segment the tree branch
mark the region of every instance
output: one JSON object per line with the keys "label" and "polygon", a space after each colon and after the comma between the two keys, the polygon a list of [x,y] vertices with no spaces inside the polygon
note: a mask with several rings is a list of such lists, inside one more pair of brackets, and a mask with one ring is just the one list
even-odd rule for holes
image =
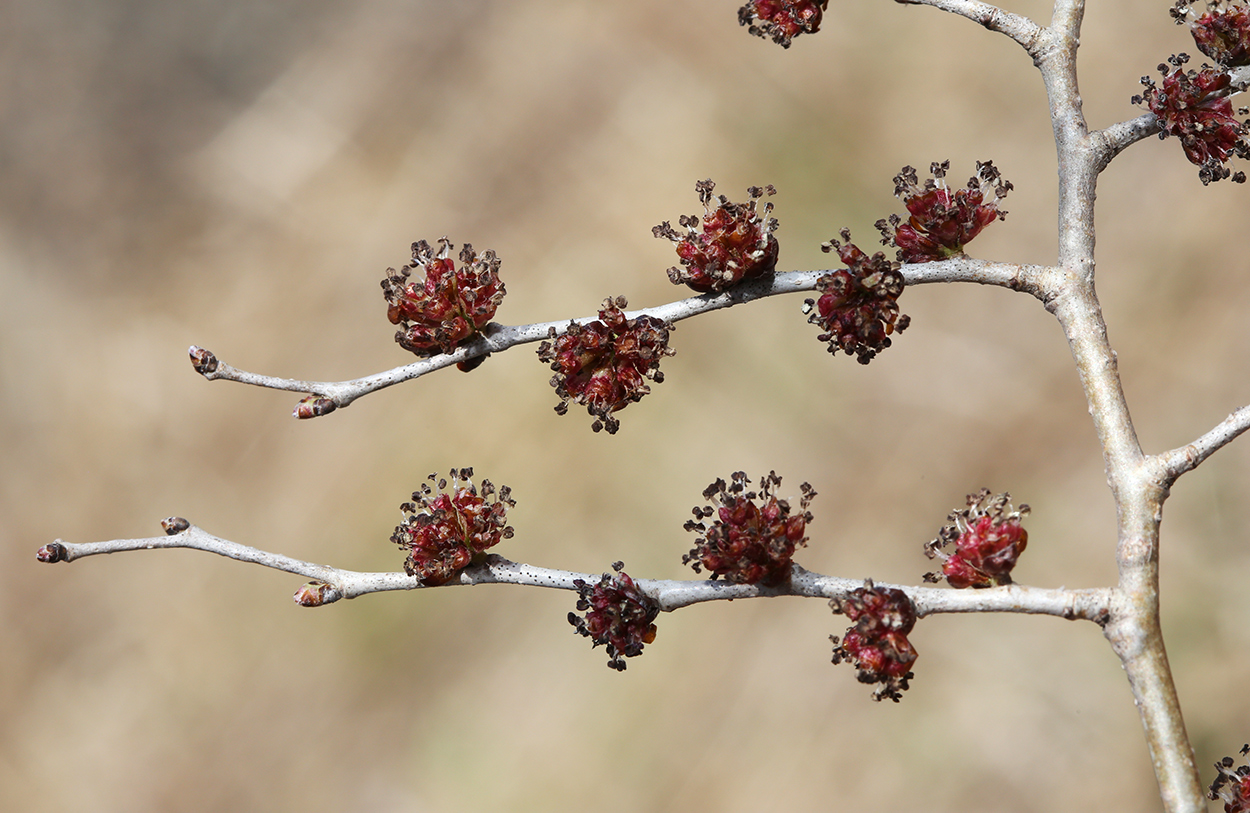
{"label": "tree branch", "polygon": [[[441,354],[365,377],[340,382],[312,381],[275,377],[241,370],[219,360],[212,352],[194,345],[188,350],[194,367],[208,380],[225,380],[271,389],[308,393],[292,413],[299,418],[319,417],[346,406],[362,396],[477,357],[549,338],[551,329],[561,336],[571,323],[585,324],[598,318],[591,316],[510,327],[491,322],[482,334],[450,353]],[[1045,281],[1050,268],[1039,266],[997,263],[961,256],[934,263],[905,265],[900,269],[906,285],[944,282],[968,282],[1027,292],[1046,302],[1048,291]],[[817,280],[829,271],[817,270],[787,272],[745,282],[726,292],[705,294],[645,309],[626,311],[627,318],[650,316],[670,323],[776,295],[815,291]]]}
{"label": "tree branch", "polygon": [[[74,561],[85,557],[129,551],[174,548],[195,549],[313,579],[295,593],[295,601],[305,606],[319,606],[372,593],[423,588],[417,577],[400,572],[358,572],[307,562],[222,539],[173,517],[165,527],[184,529],[165,536],[74,544],[58,540],[39,549],[38,559],[48,563]],[[1050,615],[1072,620],[1082,619],[1105,625],[1110,615],[1113,594],[1107,589],[1046,589],[1017,585],[977,590],[955,590],[932,587],[914,587],[877,583],[881,587],[894,587],[905,592],[914,603],[918,616],[946,613],[974,613],[1005,612]],[[709,601],[788,596],[842,600],[864,584],[863,580],[824,576],[792,564],[792,578],[786,586],[770,587],[705,580],[665,580],[635,579],[635,583],[666,612]],[[577,580],[593,585],[600,575],[537,567],[490,554],[483,563],[467,566],[448,587],[484,584],[510,584],[578,591]]]}
{"label": "tree branch", "polygon": [[1250,405],[1239,408],[1218,425],[1191,443],[1154,456],[1153,460],[1162,468],[1159,478],[1160,485],[1166,488],[1182,475],[1194,469],[1214,453],[1238,437],[1250,428]]}

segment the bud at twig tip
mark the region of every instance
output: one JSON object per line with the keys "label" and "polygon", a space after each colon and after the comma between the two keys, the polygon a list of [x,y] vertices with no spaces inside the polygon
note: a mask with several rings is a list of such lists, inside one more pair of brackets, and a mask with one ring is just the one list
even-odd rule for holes
{"label": "bud at twig tip", "polygon": [[197,346],[192,345],[189,349],[189,354],[194,368],[199,374],[207,376],[216,372],[218,368],[218,360],[212,352]]}
{"label": "bud at twig tip", "polygon": [[38,561],[46,563],[53,563],[68,560],[68,551],[64,545],[59,539],[52,543],[41,546],[37,553],[37,557]]}

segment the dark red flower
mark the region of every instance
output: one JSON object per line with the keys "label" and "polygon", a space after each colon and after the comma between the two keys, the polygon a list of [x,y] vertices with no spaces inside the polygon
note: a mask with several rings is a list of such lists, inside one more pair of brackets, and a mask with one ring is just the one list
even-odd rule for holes
{"label": "dark red flower", "polygon": [[[1132,97],[1135,104],[1145,103],[1158,118],[1161,126],[1160,139],[1173,135],[1178,138],[1189,161],[1200,167],[1199,176],[1204,185],[1230,177],[1237,183],[1244,183],[1247,175],[1240,171],[1234,173],[1224,165],[1232,155],[1242,158],[1250,158],[1250,143],[1246,142],[1247,124],[1234,118],[1234,110],[1227,94],[1231,86],[1231,79],[1228,74],[1205,65],[1198,71],[1183,69],[1189,58],[1185,53],[1168,58],[1174,69],[1165,64],[1158,65],[1164,77],[1158,87],[1150,77],[1142,77],[1141,82],[1147,89],[1146,94]],[[1243,115],[1247,112],[1244,108],[1236,111]]]}
{"label": "dark red flower", "polygon": [[964,247],[992,222],[1004,219],[1007,213],[998,208],[999,203],[1013,187],[1010,181],[1003,180],[992,162],[977,162],[977,174],[970,178],[966,187],[952,192],[945,181],[950,161],[932,163],[930,168],[933,178],[927,179],[922,188],[915,168],[906,165],[894,179],[896,196],[902,198],[910,216],[905,224],[897,214],[876,222],[876,226],[883,236],[882,243],[898,247],[898,260],[908,263],[922,263],[945,259],[963,253]]}
{"label": "dark red flower", "polygon": [[[1236,0],[1207,0],[1208,10],[1190,24],[1191,33],[1200,51],[1224,68],[1250,65],[1250,9],[1243,3]],[[1192,0],[1177,0],[1170,13],[1179,25],[1186,22],[1191,14]]]}
{"label": "dark red flower", "polygon": [[609,667],[623,672],[626,667],[624,658],[640,655],[645,645],[654,642],[656,634],[655,620],[661,610],[655,601],[643,593],[629,576],[623,572],[623,563],[615,562],[612,574],[605,573],[599,582],[593,586],[580,579],[573,581],[579,590],[578,610],[585,613],[584,618],[570,611],[568,619],[578,634],[591,638],[593,647],[606,644]]}
{"label": "dark red flower", "polygon": [[[1009,493],[992,495],[987,488],[977,493],[968,495],[966,508],[952,512],[948,517],[949,524],[940,529],[938,537],[926,544],[925,551],[928,558],[940,558],[943,563],[942,572],[925,574],[924,579],[933,584],[944,577],[953,588],[981,588],[1012,583],[1010,574],[1027,544],[1028,534],[1022,526],[1022,519],[1031,509],[1025,504],[1013,510]],[[949,545],[954,545],[955,554],[946,554],[941,549]]]}
{"label": "dark red flower", "polygon": [[752,0],[740,8],[738,14],[740,24],[749,26],[749,33],[760,37],[768,38],[785,48],[789,47],[793,38],[802,33],[814,33],[818,31],[823,17],[823,11],[827,9],[828,0]]}
{"label": "dark red flower", "polygon": [[480,491],[472,482],[473,468],[451,469],[450,492],[448,480],[433,473],[401,508],[408,516],[394,531],[390,540],[409,552],[404,566],[407,574],[418,577],[422,585],[429,587],[445,584],[471,563],[483,559],[485,551],[502,540],[513,536],[513,527],[505,525],[507,512],[515,504],[508,486],[500,486],[497,492],[490,480],[483,480]]}
{"label": "dark red flower", "polygon": [[[791,560],[797,546],[806,545],[805,528],[813,519],[811,512],[806,510],[815,492],[807,482],[800,485],[802,514],[791,514],[790,502],[777,499],[774,492],[782,480],[774,471],[761,480],[759,493],[746,490],[751,482],[744,472],[734,472],[730,484],[719,478],[702,493],[713,505],[693,508],[695,519],[685,522],[685,530],[701,534],[695,547],[682,557],[683,564],[690,564],[697,574],[705,567],[713,579],[722,578],[733,583],[775,586],[788,582],[791,575]],[[702,521],[717,517],[709,523]]]}
{"label": "dark red flower", "polygon": [[808,321],[826,331],[817,337],[828,344],[829,352],[835,354],[840,350],[855,356],[860,363],[867,365],[877,353],[891,345],[890,334],[903,331],[911,323],[908,316],[900,315],[897,299],[903,290],[904,282],[897,262],[889,261],[881,251],[869,257],[850,241],[849,230],[843,228],[841,235],[846,244],[833,240],[821,246],[824,252],[836,251],[847,268],[824,275],[817,280],[817,289],[822,295],[817,299],[805,300],[804,312],[809,314]]}
{"label": "dark red flower", "polygon": [[[394,337],[401,346],[422,357],[451,352],[467,339],[481,332],[494,316],[506,292],[498,274],[500,261],[490,249],[479,256],[467,242],[458,255],[462,266],[459,272],[450,256],[453,246],[444,236],[436,253],[424,239],[412,245],[413,261],[396,272],[392,267],[381,284],[388,304],[388,320],[402,328]],[[412,271],[419,268],[424,272],[421,279],[409,280]]]}
{"label": "dark red flower", "polygon": [[681,266],[670,268],[667,273],[674,284],[685,284],[697,292],[722,291],[744,280],[771,273],[775,269],[780,245],[772,234],[778,229],[777,220],[769,216],[773,208],[771,203],[764,204],[762,215],[756,204],[761,197],[776,194],[773,186],[747,188],[749,199],[746,204],[732,203],[723,195],[713,196],[714,183],[709,179],[695,183],[695,187],[705,210],[704,217],[681,215],[678,224],[687,230],[685,234],[680,233],[667,221],[653,228],[653,236],[675,242]]}
{"label": "dark red flower", "polygon": [[555,373],[550,382],[562,400],[555,410],[560,415],[567,413],[569,400],[584,405],[595,419],[591,427],[597,432],[604,428],[613,435],[619,427],[619,421],[611,414],[637,401],[650,392],[648,380],[661,384],[664,375],[658,369],[661,358],[676,354],[668,346],[669,332],[674,329],[671,324],[649,316],[626,319],[622,309],[628,305],[625,297],[607,298],[599,312],[599,319],[582,325],[572,321],[563,335],[556,336],[555,327],[549,330],[549,340],[539,344],[538,355]]}
{"label": "dark red flower", "polygon": [[834,646],[832,663],[851,662],[858,668],[857,680],[865,684],[882,684],[874,693],[874,699],[879,701],[886,698],[899,702],[902,692],[909,688],[909,680],[914,676],[910,669],[917,657],[917,652],[906,637],[917,621],[914,606],[903,591],[892,588],[879,588],[867,579],[864,586],[853,591],[844,600],[832,599],[830,605],[834,612],[843,614],[855,624],[846,631],[840,642],[837,636],[830,636]]}
{"label": "dark red flower", "polygon": [[[1224,813],[1247,813],[1250,809],[1250,766],[1244,765],[1233,768],[1234,760],[1230,757],[1225,757],[1215,765],[1218,772],[1217,777],[1209,787],[1207,797],[1212,800],[1224,801]],[[1250,753],[1250,744],[1246,744],[1239,752],[1244,757]]]}

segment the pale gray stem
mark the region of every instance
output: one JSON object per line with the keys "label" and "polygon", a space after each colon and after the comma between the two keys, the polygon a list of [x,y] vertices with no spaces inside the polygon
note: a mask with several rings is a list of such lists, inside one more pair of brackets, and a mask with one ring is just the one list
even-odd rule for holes
{"label": "pale gray stem", "polygon": [[[401,572],[356,572],[300,560],[225,540],[188,523],[183,531],[160,537],[114,540],[75,544],[58,540],[40,550],[39,559],[48,562],[68,562],[94,555],[167,548],[194,549],[314,579],[295,593],[296,601],[306,606],[319,606],[372,593],[423,588],[418,578]],[[1009,585],[981,590],[960,590],[875,583],[879,587],[896,588],[909,595],[919,616],[947,613],[1009,612],[1046,615],[1105,623],[1111,611],[1112,592],[1106,589],[1071,590]],[[792,564],[791,582],[774,588],[709,580],[667,580],[635,579],[636,585],[666,612],[709,601],[786,596],[844,600],[854,590],[864,586],[864,580],[824,576]],[[546,568],[511,561],[491,554],[482,563],[468,566],[448,585],[509,584],[577,591],[581,583],[595,584],[600,575]]]}

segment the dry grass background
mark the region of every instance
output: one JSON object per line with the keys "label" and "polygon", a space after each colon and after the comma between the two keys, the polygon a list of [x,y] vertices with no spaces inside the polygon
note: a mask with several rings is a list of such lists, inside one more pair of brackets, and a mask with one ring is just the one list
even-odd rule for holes
{"label": "dry grass background", "polygon": [[[976,256],[1046,263],[1054,257],[1054,153],[1037,73],[1014,44],[932,9],[836,0],[823,32],[783,51],[740,30],[730,2],[283,0],[205,4],[44,0],[0,7],[0,387],[0,808],[17,811],[179,811],[345,809],[367,811],[1156,810],[1157,794],[1127,684],[1097,628],[1041,617],[935,617],[917,628],[918,677],[902,704],[873,704],[848,667],[830,667],[827,636],[843,628],[821,603],[785,599],[702,606],[661,618],[658,641],[619,675],[568,628],[569,593],[497,587],[372,596],[310,612],[290,603],[299,579],[189,551],[137,553],[47,568],[33,559],[40,543],[155,535],[159,518],[176,513],[225,538],[347,568],[395,569],[402,557],[387,541],[401,502],[427,472],[465,465],[514,488],[516,536],[501,553],[532,563],[598,572],[620,557],[634,575],[679,578],[689,539],[679,528],[707,482],[737,469],[811,482],[819,493],[804,566],[839,575],[915,583],[929,565],[920,548],[964,494],[985,485],[1032,503],[1031,546],[1017,573],[1027,584],[1081,586],[1113,582],[1114,515],[1078,382],[1056,324],[1034,301],[999,290],[925,286],[902,297],[914,328],[868,368],[825,353],[791,297],[681,323],[664,385],[624,413],[617,437],[592,435],[585,413],[557,418],[547,373],[528,348],[376,394],[324,420],[292,421],[293,395],[202,381],[186,361],[192,342],[245,369],[313,379],[345,379],[403,364],[377,283],[415,239],[447,236],[499,252],[509,292],[498,319],[515,324],[589,314],[609,293],[652,305],[680,296],[662,274],[674,255],[649,227],[696,208],[693,181],[710,176],[735,197],[749,184],[776,183],[783,268],[825,267],[817,245],[845,225],[866,245],[875,219],[898,209],[889,180],[902,165],[951,158],[957,180],[990,156],[1016,184],[1007,219],[976,242]],[[1150,140],[1117,159],[1100,186],[1100,291],[1143,443],[1151,452],[1185,443],[1249,400],[1245,187],[1202,188],[1175,144]],[[1206,765],[1250,739],[1247,711],[1250,442],[1240,441],[1179,483],[1164,524],[1164,625],[1199,759]],[[1093,127],[1132,116],[1137,77],[1189,43],[1160,2],[1090,2],[1082,48],[1084,107]],[[1023,0],[1006,5],[1045,21],[1047,3]]]}

